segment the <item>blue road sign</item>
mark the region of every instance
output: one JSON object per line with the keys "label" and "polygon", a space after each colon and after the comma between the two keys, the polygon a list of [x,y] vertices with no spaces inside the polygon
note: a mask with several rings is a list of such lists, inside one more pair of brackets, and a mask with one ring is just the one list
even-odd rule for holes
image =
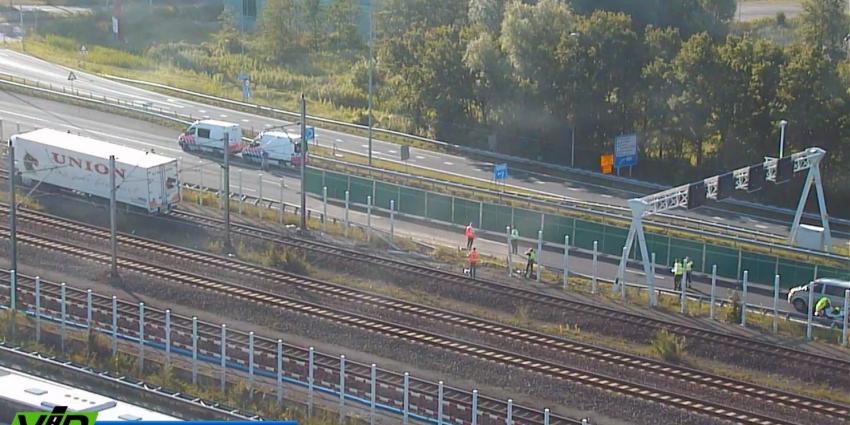
{"label": "blue road sign", "polygon": [[615,139],[614,168],[620,168],[633,166],[637,164],[637,138],[636,134],[619,135]]}
{"label": "blue road sign", "polygon": [[313,140],[315,137],[315,128],[313,127],[306,127],[306,135],[305,140]]}
{"label": "blue road sign", "polygon": [[250,85],[250,80],[244,78],[243,83],[243,88],[242,86],[243,91],[242,95],[244,99],[248,99],[252,96]]}
{"label": "blue road sign", "polygon": [[508,174],[508,167],[506,163],[501,163],[503,164],[496,164],[494,170],[494,179],[498,181],[499,180],[504,180],[507,178]]}

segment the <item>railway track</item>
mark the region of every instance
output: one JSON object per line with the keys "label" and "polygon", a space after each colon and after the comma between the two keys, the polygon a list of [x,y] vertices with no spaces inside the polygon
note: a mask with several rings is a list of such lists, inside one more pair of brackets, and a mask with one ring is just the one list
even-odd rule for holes
{"label": "railway track", "polygon": [[[741,336],[727,334],[694,326],[672,323],[591,303],[557,297],[531,290],[485,279],[470,279],[460,274],[357,251],[288,235],[284,236],[265,229],[233,222],[232,232],[287,246],[334,256],[343,259],[377,266],[390,270],[438,280],[449,285],[461,284],[492,293],[497,293],[548,308],[563,309],[615,323],[629,323],[652,329],[664,329],[681,336],[724,345],[737,350],[759,353],[776,358],[782,358],[799,365],[805,364],[811,367],[829,368],[839,372],[850,370],[850,361],[807,352]],[[210,228],[220,229],[224,220],[178,210],[171,215]]]}
{"label": "railway track", "polygon": [[[254,378],[278,379],[278,341],[257,335],[253,336],[253,356],[249,354],[252,337],[246,332],[228,327],[226,340],[221,338],[221,325],[199,320],[195,321],[197,332],[193,335],[193,318],[169,313],[145,306],[144,334],[140,335],[139,306],[125,301],[115,301],[117,315],[113,326],[112,299],[99,294],[92,294],[90,311],[87,291],[67,286],[63,290],[61,284],[40,280],[40,302],[36,303],[34,278],[18,275],[18,303],[19,309],[28,309],[31,316],[35,316],[37,305],[41,317],[56,319],[61,317],[64,298],[66,321],[69,327],[98,330],[107,337],[111,337],[113,332],[126,338],[144,339],[146,347],[154,346],[159,351],[156,362],[163,363],[168,358],[177,356],[181,350],[186,358],[195,351],[200,359],[206,358],[206,363],[220,365],[223,344],[225,362],[232,382],[234,378],[255,383],[248,369],[253,362]],[[316,391],[327,390],[344,391],[346,400],[367,399],[372,395],[370,365],[346,359],[344,373],[339,357],[308,349],[280,341],[280,377],[282,381],[297,381],[309,385],[311,376]],[[408,377],[409,414],[436,419],[440,384],[419,378]],[[472,397],[471,392],[445,385],[443,389],[443,423],[470,424]],[[403,408],[404,374],[375,367],[375,399],[393,407]],[[478,424],[503,425],[507,411],[507,402],[479,394],[477,398]],[[547,423],[543,411],[512,403],[510,411],[515,424],[522,425],[542,425]],[[580,421],[549,413],[549,425],[581,425]],[[0,297],[4,302],[8,302],[8,278],[5,273],[0,282],[6,289]],[[266,385],[267,393],[275,392],[274,385]],[[344,402],[340,400],[341,411]]]}
{"label": "railway track", "polygon": [[[322,297],[329,297],[347,302],[363,304],[427,320],[438,320],[445,323],[533,346],[542,346],[554,352],[575,355],[627,368],[637,368],[650,373],[756,400],[839,418],[846,418],[850,413],[847,406],[819,400],[719,376],[650,359],[592,345],[563,339],[540,333],[508,326],[495,322],[369,293],[339,285],[293,275],[274,269],[262,267],[209,254],[164,244],[142,238],[120,235],[119,244],[157,254],[183,258],[203,264],[269,281],[283,281],[296,286],[302,291],[308,291]],[[22,212],[21,219],[91,237],[108,240],[109,232],[99,228],[75,223],[38,213]]]}
{"label": "railway track", "polygon": [[[137,238],[121,236],[121,243],[171,256],[180,256],[210,265],[267,278],[269,273],[277,280],[289,282],[323,295],[360,303],[365,303],[428,319],[446,321],[453,325],[548,348],[555,351],[568,352],[627,367],[641,369],[650,373],[670,375],[677,379],[730,393],[812,412],[818,412],[837,417],[845,417],[848,411],[842,406],[756,386],[683,368],[678,368],[659,362],[584,344],[577,344],[542,334],[506,327],[499,324],[361,292],[335,285],[298,277],[202,253],[184,250]],[[522,368],[551,376],[622,393],[640,394],[642,398],[670,405],[670,393],[621,381],[602,375],[595,375],[537,359],[452,340],[435,340],[436,335],[407,328],[394,329],[400,335],[417,334],[416,338],[403,338],[415,343],[425,340],[431,346],[444,348],[453,346],[450,351],[508,365],[525,364]],[[320,317],[335,322],[334,315],[349,318],[350,314],[300,302],[249,288],[239,287],[141,263],[122,259],[121,267],[138,272],[256,301],[263,300],[276,306],[290,308],[297,306],[314,315],[321,309]],[[61,251],[99,262],[109,263],[108,255],[85,249],[26,235],[21,242]],[[38,219],[41,224],[100,238],[108,238],[108,232],[42,215]],[[386,329],[395,325],[357,316],[353,319],[359,328],[388,335]],[[718,411],[735,412],[732,408],[718,406],[698,400],[686,400],[686,403],[672,403],[673,407],[683,407],[695,404],[704,408],[698,412],[705,414]],[[734,415],[757,420],[747,423],[784,423],[771,418],[752,418],[753,413],[739,412]],[[377,323],[364,327],[363,320]],[[682,401],[683,397],[677,396],[676,400]],[[600,386],[599,381],[608,384]]]}

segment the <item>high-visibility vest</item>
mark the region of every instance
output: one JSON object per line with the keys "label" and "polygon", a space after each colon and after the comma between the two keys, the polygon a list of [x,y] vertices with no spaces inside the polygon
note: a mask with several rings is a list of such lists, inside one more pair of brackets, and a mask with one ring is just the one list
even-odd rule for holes
{"label": "high-visibility vest", "polygon": [[684,263],[684,270],[687,272],[691,272],[692,270],[693,265],[693,261],[689,260]]}
{"label": "high-visibility vest", "polygon": [[474,236],[474,234],[472,226],[467,226],[465,232],[466,237],[469,238],[473,238]]}
{"label": "high-visibility vest", "polygon": [[515,240],[519,239],[519,234],[517,229],[513,229],[511,233],[511,237],[514,241]]}
{"label": "high-visibility vest", "polygon": [[478,252],[476,251],[471,251],[469,255],[468,256],[468,260],[470,264],[476,264],[478,260]]}
{"label": "high-visibility vest", "polygon": [[527,253],[528,259],[532,261],[536,260],[536,252],[532,250]]}
{"label": "high-visibility vest", "polygon": [[673,269],[674,275],[679,275],[683,274],[683,268],[682,263],[677,261],[677,262],[674,263],[674,265]]}

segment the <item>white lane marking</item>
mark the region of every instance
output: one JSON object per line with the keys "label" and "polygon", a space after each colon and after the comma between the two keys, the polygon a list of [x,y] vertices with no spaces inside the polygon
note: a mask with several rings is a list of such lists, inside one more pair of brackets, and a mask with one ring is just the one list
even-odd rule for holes
{"label": "white lane marking", "polygon": [[536,183],[541,185],[545,185],[547,183],[544,181],[536,181]]}
{"label": "white lane marking", "polygon": [[719,221],[726,220],[723,217],[715,216],[711,217],[715,220]]}
{"label": "white lane marking", "polygon": [[264,127],[272,127],[272,124],[264,124]]}
{"label": "white lane marking", "polygon": [[426,159],[426,157],[422,155],[416,155],[416,159],[418,159],[422,160]]}
{"label": "white lane marking", "polygon": [[443,164],[446,165],[450,166],[454,165],[453,163],[448,161],[444,161]]}
{"label": "white lane marking", "polygon": [[362,144],[361,147],[365,148],[369,148],[369,145],[367,144]]}
{"label": "white lane marking", "polygon": [[204,113],[208,112],[207,111],[203,109],[199,109],[198,112],[203,114]]}
{"label": "white lane marking", "polygon": [[599,196],[606,198],[612,198],[612,196],[607,194],[602,194]]}
{"label": "white lane marking", "polygon": [[335,142],[341,143],[345,141],[344,140],[337,138],[336,137]]}
{"label": "white lane marking", "polygon": [[178,101],[178,100],[170,98],[169,98],[165,100],[168,102],[173,103],[174,103]]}
{"label": "white lane marking", "polygon": [[344,155],[339,153],[335,153],[334,156],[339,158],[343,158],[344,156]]}
{"label": "white lane marking", "polygon": [[37,121],[42,122],[44,122],[48,120],[37,117],[27,115],[14,112],[5,110],[0,110],[0,113],[12,115]]}
{"label": "white lane marking", "polygon": [[251,121],[248,119],[241,119],[241,121],[247,123]]}
{"label": "white lane marking", "polygon": [[208,115],[203,115],[202,118],[206,119],[210,119],[210,116]]}
{"label": "white lane marking", "polygon": [[571,191],[580,191],[582,190],[581,188],[571,187],[566,188]]}
{"label": "white lane marking", "polygon": [[396,154],[397,152],[398,151],[392,150],[387,151],[391,154]]}
{"label": "white lane marking", "polygon": [[227,118],[228,116],[229,115],[223,114],[218,115],[222,118]]}
{"label": "white lane marking", "polygon": [[768,227],[764,225],[760,224],[757,224],[753,226],[760,229],[768,229]]}

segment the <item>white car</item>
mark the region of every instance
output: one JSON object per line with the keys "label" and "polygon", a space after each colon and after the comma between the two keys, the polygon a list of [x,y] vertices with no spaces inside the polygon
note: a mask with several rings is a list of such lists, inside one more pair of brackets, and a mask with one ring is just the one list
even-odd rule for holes
{"label": "white car", "polygon": [[[824,296],[828,297],[832,307],[839,307],[843,308],[844,299],[846,290],[850,290],[850,281],[846,281],[832,278],[820,278],[813,281],[814,285],[813,303],[817,303],[820,298]],[[788,296],[788,302],[800,313],[808,314],[808,308],[809,296],[808,291],[809,285],[802,285],[790,289]]]}

